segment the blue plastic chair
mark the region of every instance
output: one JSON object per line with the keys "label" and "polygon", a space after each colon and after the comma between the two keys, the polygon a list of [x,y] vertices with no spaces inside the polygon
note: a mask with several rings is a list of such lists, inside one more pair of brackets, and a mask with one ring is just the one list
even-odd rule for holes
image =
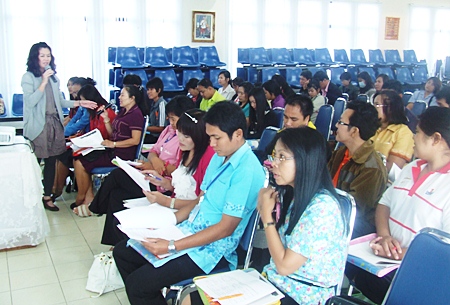
{"label": "blue plastic chair", "polygon": [[415,82],[412,77],[411,72],[408,68],[404,67],[397,67],[396,70],[396,79],[403,85],[407,85],[418,86],[422,84],[419,82]]}
{"label": "blue plastic chair", "polygon": [[108,50],[108,63],[115,64],[117,53],[117,47],[109,47]]}
{"label": "blue plastic chair", "polygon": [[163,82],[164,86],[164,90],[167,92],[179,92],[184,90],[184,88],[178,84],[177,78],[174,70],[170,69],[168,70],[156,70],[155,73],[155,77],[160,77]]}
{"label": "blue plastic chair", "polygon": [[280,70],[277,68],[265,68],[261,69],[261,80],[264,84],[264,82],[271,79],[273,75],[277,75],[276,74],[280,75]]}
{"label": "blue plastic chair", "polygon": [[124,76],[121,69],[119,68],[114,71],[114,86],[120,88],[122,88],[123,84],[123,78]]}
{"label": "blue plastic chair", "polygon": [[145,63],[149,64],[151,68],[169,68],[174,66],[169,62],[167,58],[166,51],[163,47],[146,47],[145,50]]}
{"label": "blue plastic chair", "polygon": [[238,63],[240,63],[244,65],[250,64],[249,57],[249,48],[238,48]]}
{"label": "blue plastic chair", "polygon": [[422,84],[422,85],[426,83],[428,79],[428,74],[427,67],[425,66],[418,66],[413,68],[413,78],[414,82],[418,82]]}
{"label": "blue plastic chair", "polygon": [[137,47],[138,52],[139,56],[141,62],[144,62],[145,56],[145,47]]}
{"label": "blue plastic chair", "polygon": [[367,62],[365,55],[362,49],[351,49],[350,52],[350,62],[355,65],[362,66],[360,65],[364,66],[373,65],[373,63],[371,63]]}
{"label": "blue plastic chair", "polygon": [[272,110],[275,114],[277,118],[278,122],[277,128],[278,127],[280,130],[283,126],[284,122],[284,108],[278,107],[276,107],[272,109]]}
{"label": "blue plastic chair", "polygon": [[372,49],[370,50],[369,51],[369,61],[379,66],[380,65],[384,66],[387,65],[392,65],[388,63],[387,64],[380,49]]}
{"label": "blue plastic chair", "polygon": [[335,64],[331,58],[329,51],[327,48],[316,48],[315,51],[315,60],[319,62],[323,65],[333,65]]}
{"label": "blue plastic chair", "polygon": [[385,53],[386,62],[388,62],[394,65],[401,65],[399,66],[410,65],[403,62],[402,61],[399,53],[398,50],[394,49],[390,50],[386,50],[384,51]]}
{"label": "blue plastic chair", "polygon": [[[144,69],[138,69],[136,70],[123,70],[123,74],[124,78],[126,75],[136,75],[140,77],[142,81],[142,83],[145,87],[145,85],[148,81],[148,78],[146,73]],[[123,82],[123,79],[122,80]]]}
{"label": "blue plastic chair", "polygon": [[342,114],[346,108],[346,105],[347,101],[343,98],[337,98],[334,105],[333,104],[334,110],[333,118],[331,126],[331,130],[335,131],[336,129],[336,124],[339,120]]}
{"label": "blue plastic chair", "polygon": [[346,66],[350,64],[350,62],[347,53],[345,49],[334,49],[334,62],[340,65]]}
{"label": "blue plastic chair", "polygon": [[421,61],[418,61],[414,50],[403,50],[404,59],[404,63],[407,64],[417,66],[426,66],[427,64],[425,60]]}
{"label": "blue plastic chair", "polygon": [[377,77],[380,74],[386,74],[389,78],[390,79],[395,79],[395,75],[392,69],[390,68],[392,67],[378,67],[378,73]]}
{"label": "blue plastic chair", "polygon": [[200,46],[198,50],[198,61],[201,65],[212,68],[217,67],[226,66],[226,63],[220,61],[219,56],[217,50],[215,46],[208,46],[210,47]]}
{"label": "blue plastic chair", "polygon": [[321,71],[325,72],[326,74],[326,70],[322,68],[314,67],[309,67],[305,70],[309,70],[312,74],[314,76],[316,72]]}
{"label": "blue plastic chair", "polygon": [[342,85],[340,78],[340,75],[345,72],[344,68],[342,67],[333,67],[335,68],[330,68],[331,76],[330,81],[338,86]]}
{"label": "blue plastic chair", "polygon": [[412,113],[417,117],[418,117],[426,110],[428,106],[426,102],[424,101],[415,101],[411,110]]}
{"label": "blue plastic chair", "polygon": [[204,78],[204,74],[203,73],[200,69],[184,69],[183,72],[183,82],[182,80],[183,86],[186,86],[186,83],[192,78],[196,78],[199,80],[200,80]]}
{"label": "blue plastic chair", "polygon": [[294,48],[293,50],[292,48],[293,60],[294,62],[298,62],[301,65],[311,66],[315,66],[319,64],[319,63],[312,59],[311,52],[306,48]]}
{"label": "blue plastic chair", "polygon": [[221,86],[218,82],[218,77],[221,71],[226,71],[223,69],[210,69],[209,72],[209,79],[210,79],[212,83],[214,88],[220,88]]}
{"label": "blue plastic chair", "polygon": [[166,56],[169,62],[172,62],[172,50],[173,52],[172,48],[165,48]]}
{"label": "blue plastic chair", "polygon": [[271,54],[271,61],[278,65],[294,66],[299,63],[293,61],[291,58],[291,54],[289,52],[286,48],[273,48],[269,51]]}
{"label": "blue plastic chair", "polygon": [[141,59],[141,55],[139,54],[139,50],[135,47],[118,47],[117,50],[116,58],[115,63],[119,65],[123,68],[144,68],[145,66],[142,60]]}
{"label": "blue plastic chair", "polygon": [[173,47],[172,50],[172,63],[177,66],[189,68],[200,67],[200,64],[195,61],[192,50],[189,46],[183,46],[181,47]]}
{"label": "blue plastic chair", "polygon": [[23,117],[23,94],[13,94],[12,103],[12,112],[13,116],[18,117]]}
{"label": "blue plastic chair", "polygon": [[410,99],[413,95],[413,93],[408,91],[403,93],[403,98],[402,96],[403,103],[405,107],[408,105]]}
{"label": "blue plastic chair", "polygon": [[258,66],[270,66],[273,64],[269,59],[266,49],[265,49],[261,47],[257,48],[253,48],[249,49],[249,61],[251,65]]}
{"label": "blue plastic chair", "polygon": [[[3,101],[3,104],[4,110],[3,114],[0,114],[0,117],[6,117],[7,115],[7,109],[5,101]],[[3,99],[3,97],[1,93],[0,94],[0,99]]]}
{"label": "blue plastic chair", "polygon": [[318,131],[323,135],[327,142],[329,140],[331,133],[331,126],[333,119],[334,112],[334,108],[332,105],[326,104],[327,105],[322,105],[319,110],[318,114],[316,118],[315,125]]}
{"label": "blue plastic chair", "polygon": [[266,151],[267,146],[270,144],[280,129],[272,126],[267,126],[264,130],[261,135],[261,136],[257,149],[256,149],[259,154],[264,155]]}
{"label": "blue plastic chair", "polygon": [[359,69],[359,73],[363,72],[364,71],[368,73],[372,79],[373,83],[376,79],[376,74],[373,68],[371,67],[364,67],[360,66]]}
{"label": "blue plastic chair", "polygon": [[191,48],[194,60],[197,63],[199,63],[199,49],[197,48]]}
{"label": "blue plastic chair", "polygon": [[297,89],[300,88],[300,75],[302,71],[302,68],[298,67],[299,68],[286,68],[286,80],[288,84],[292,87]]}

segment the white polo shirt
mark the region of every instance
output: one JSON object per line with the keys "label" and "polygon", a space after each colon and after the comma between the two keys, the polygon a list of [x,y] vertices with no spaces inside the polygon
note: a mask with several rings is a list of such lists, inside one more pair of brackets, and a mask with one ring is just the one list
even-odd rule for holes
{"label": "white polo shirt", "polygon": [[383,195],[379,203],[389,207],[390,211],[389,226],[391,235],[400,242],[402,247],[408,247],[417,232],[426,227],[433,227],[444,231],[450,233],[450,163],[445,166],[439,171],[429,173],[418,179],[420,173],[426,165],[426,161],[422,160],[415,160],[404,167],[399,177],[389,189]]}

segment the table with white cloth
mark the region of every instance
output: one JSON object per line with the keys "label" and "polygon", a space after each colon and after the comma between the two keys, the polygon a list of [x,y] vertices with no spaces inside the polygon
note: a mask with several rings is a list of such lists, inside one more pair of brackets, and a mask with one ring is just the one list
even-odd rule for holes
{"label": "table with white cloth", "polygon": [[14,145],[0,146],[0,249],[20,247],[23,246],[34,246],[44,242],[50,230],[48,220],[42,202],[43,187],[41,181],[41,170],[35,155],[32,151],[28,141],[21,136],[16,136]]}

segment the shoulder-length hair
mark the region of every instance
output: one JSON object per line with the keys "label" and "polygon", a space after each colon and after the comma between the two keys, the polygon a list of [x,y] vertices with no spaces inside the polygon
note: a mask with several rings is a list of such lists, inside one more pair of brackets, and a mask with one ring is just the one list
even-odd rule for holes
{"label": "shoulder-length hair", "polygon": [[[193,174],[196,170],[200,162],[200,161],[209,145],[209,137],[206,132],[206,126],[203,118],[206,112],[198,109],[190,109],[181,115],[177,123],[177,130],[187,136],[191,137],[194,143],[194,153],[193,158],[189,165],[185,165],[188,169],[188,173]],[[182,162],[184,165],[189,155],[189,151],[182,151]]]}
{"label": "shoulder-length hair", "polygon": [[379,96],[381,97],[383,105],[382,109],[387,121],[389,125],[392,124],[407,124],[408,120],[405,114],[404,106],[402,98],[393,90],[383,90],[374,95],[374,99]]}
{"label": "shoulder-length hair", "polygon": [[262,134],[265,127],[264,120],[265,122],[265,111],[269,110],[270,108],[265,95],[263,88],[259,87],[251,89],[248,95],[249,99],[252,95],[254,97],[256,104],[256,109],[250,106],[249,117],[250,123],[256,123],[257,130],[258,134]]}
{"label": "shoulder-length hair", "polygon": [[366,85],[364,88],[360,88],[360,91],[362,94],[368,91],[373,88],[374,88],[374,84],[372,79],[368,72],[364,71],[362,72],[360,72],[357,76],[357,78],[360,78],[364,80]]}
{"label": "shoulder-length hair", "polygon": [[51,60],[49,64],[52,70],[56,71],[55,59],[52,53],[52,51],[50,47],[47,43],[43,42],[40,42],[35,44],[31,47],[27,61],[27,71],[31,72],[36,77],[41,77],[42,73],[39,66],[39,50],[43,48],[46,48],[50,50],[51,58]]}
{"label": "shoulder-length hair", "polygon": [[218,76],[222,75],[226,78],[224,79],[228,79],[228,84],[231,85],[232,85],[232,81],[230,73],[228,70],[222,70],[218,75]]}
{"label": "shoulder-length hair", "polygon": [[[290,235],[295,226],[315,195],[320,191],[324,189],[328,190],[336,199],[339,203],[340,210],[343,211],[342,205],[333,186],[330,174],[327,168],[326,147],[326,141],[319,132],[308,127],[286,129],[276,135],[275,143],[279,141],[288,149],[292,152],[295,162],[295,172],[294,189],[290,186],[284,186],[281,188],[286,188],[286,195],[283,199],[283,211],[278,225],[284,223],[289,205],[293,198],[293,205],[291,210],[289,224],[285,235]],[[342,214],[345,230],[347,232],[348,221],[343,212]]]}
{"label": "shoulder-length hair", "polygon": [[[82,87],[78,93],[79,98],[83,97],[85,100],[89,100],[97,103],[98,106],[105,105],[109,104],[108,103],[101,95],[97,88],[90,84],[87,84]],[[93,119],[96,115],[97,110],[95,109],[88,109],[89,115],[90,113],[90,118]]]}

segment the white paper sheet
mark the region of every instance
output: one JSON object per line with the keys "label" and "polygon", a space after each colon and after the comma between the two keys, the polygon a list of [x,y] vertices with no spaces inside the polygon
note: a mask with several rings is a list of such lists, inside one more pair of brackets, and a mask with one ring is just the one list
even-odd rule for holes
{"label": "white paper sheet", "polygon": [[103,138],[99,130],[95,129],[91,131],[79,137],[78,137],[71,139],[71,142],[77,146],[81,148],[90,147],[104,147],[100,144],[103,142]]}
{"label": "white paper sheet", "polygon": [[122,227],[127,228],[150,228],[155,229],[162,228],[170,226],[174,226],[176,223],[176,218],[174,213],[172,209],[158,205],[159,204],[153,204],[149,206],[131,208],[113,214],[121,223]]}
{"label": "white paper sheet", "polygon": [[396,260],[389,259],[375,255],[369,245],[369,244],[368,240],[367,242],[357,243],[359,244],[350,245],[348,254],[351,255],[362,258],[363,259],[367,262],[373,265],[384,266],[392,265],[396,265],[400,264],[400,261]]}
{"label": "white paper sheet", "polygon": [[141,241],[145,241],[145,238],[160,238],[168,240],[178,240],[190,235],[185,235],[179,228],[173,225],[166,227],[158,229],[154,229],[134,228],[125,228],[121,225],[116,226],[130,238]]}
{"label": "white paper sheet", "polygon": [[123,200],[124,206],[124,207],[129,208],[141,207],[146,206],[150,206],[151,203],[150,203],[146,197],[142,197],[142,198],[131,199]]}
{"label": "white paper sheet", "polygon": [[115,157],[112,161],[112,163],[116,165],[125,171],[141,188],[145,190],[150,191],[149,181],[145,180],[145,176],[137,169],[128,164],[127,161],[125,161],[118,157]]}

